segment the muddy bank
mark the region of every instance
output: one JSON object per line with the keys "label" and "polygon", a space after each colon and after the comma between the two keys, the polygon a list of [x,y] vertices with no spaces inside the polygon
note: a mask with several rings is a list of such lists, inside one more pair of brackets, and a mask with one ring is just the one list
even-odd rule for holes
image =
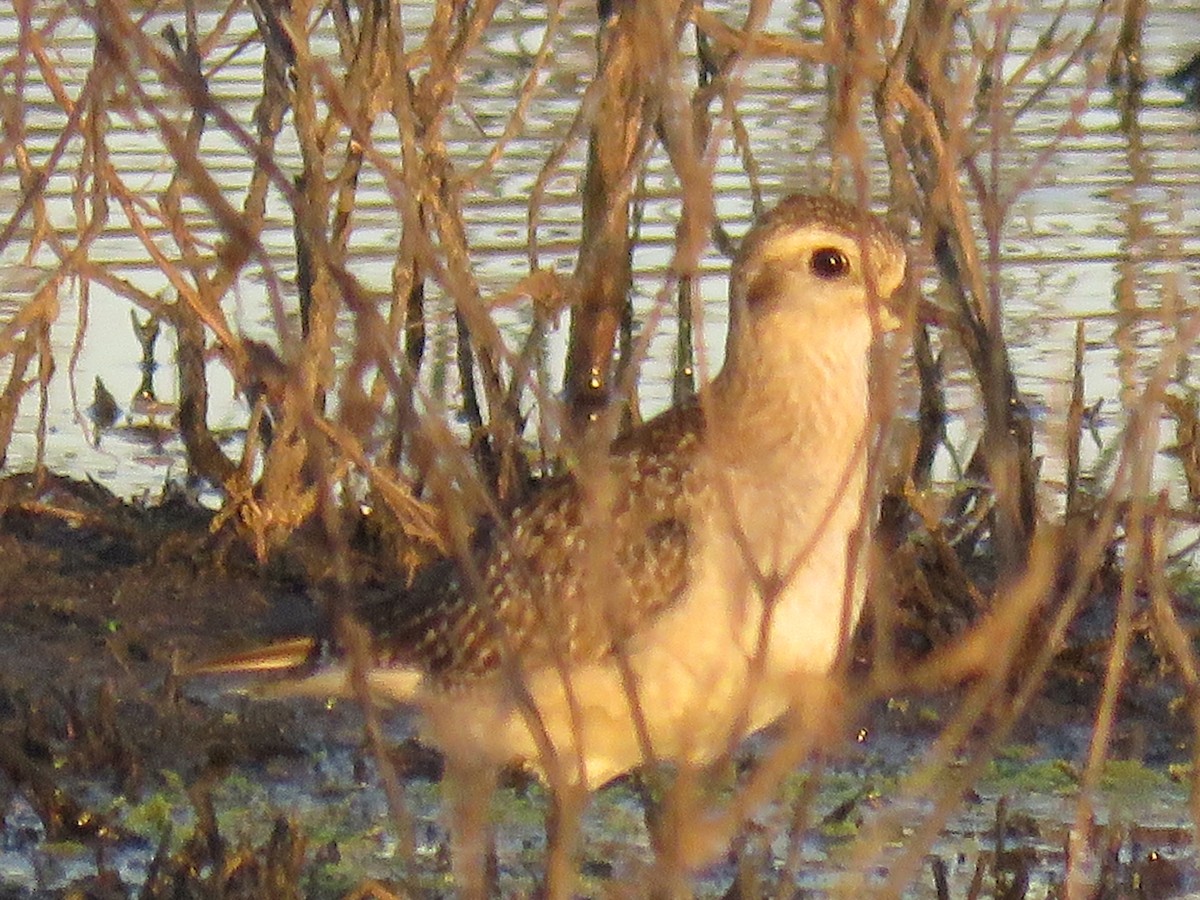
{"label": "muddy bank", "polygon": [[[317,538],[300,535],[268,564],[259,565],[240,542],[210,531],[212,515],[178,494],[149,506],[123,503],[95,484],[14,475],[0,484],[0,883],[4,897],[76,896],[337,897],[370,890],[371,878],[399,884],[398,845],[352,703],[329,709],[314,702],[254,702],[217,684],[182,683],[172,674],[177,664],[320,626],[326,578]],[[984,780],[965,803],[965,818],[938,847],[952,869],[924,877],[922,891],[936,897],[939,878],[971,879],[982,854],[960,850],[996,833],[998,816],[1023,824],[1024,856],[1006,856],[991,877],[1045,884],[1062,865],[1060,846],[1096,708],[1112,608],[1097,601],[1081,615],[1043,691]],[[1144,634],[1134,644],[1112,753],[1135,767],[1117,774],[1122,784],[1143,785],[1150,803],[1102,839],[1124,848],[1105,878],[1130,890],[1152,876],[1164,897],[1195,883],[1184,793],[1192,730],[1174,678]],[[862,741],[835,762],[815,806],[829,820],[818,827],[810,876],[827,877],[840,842],[940,732],[958,697],[938,694],[883,703],[862,724]],[[390,723],[416,825],[409,889],[438,896],[449,891],[445,833],[438,818],[437,759],[400,740],[412,730],[402,716]],[[607,789],[590,814],[584,872],[591,887],[626,878],[650,853],[636,793],[629,785]],[[501,883],[522,891],[536,882],[544,800],[540,788],[518,779],[502,792]],[[397,577],[364,538],[354,569],[364,591],[380,591]],[[736,855],[701,881],[702,892],[722,893],[738,869]],[[1033,814],[1014,815],[996,801],[1013,795],[1041,802]],[[919,646],[929,638],[916,629],[907,642]],[[765,863],[765,871],[781,878],[779,863]]]}

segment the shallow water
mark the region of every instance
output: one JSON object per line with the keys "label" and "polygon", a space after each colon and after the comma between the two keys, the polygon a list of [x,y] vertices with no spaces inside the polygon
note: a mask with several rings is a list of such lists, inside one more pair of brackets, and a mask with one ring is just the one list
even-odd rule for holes
{"label": "shallow water", "polygon": [[[1087,94],[1077,134],[1068,138],[1013,203],[1003,238],[999,271],[1006,330],[1020,389],[1034,412],[1048,480],[1060,477],[1061,435],[1055,431],[1067,401],[1075,323],[1087,323],[1087,401],[1100,401],[1100,436],[1110,442],[1121,425],[1122,378],[1136,386],[1157,364],[1182,312],[1194,305],[1200,248],[1200,113],[1183,105],[1179,95],[1156,80],[1146,89],[1136,142],[1120,128],[1112,93],[1102,85]],[[116,428],[94,445],[86,416],[95,376],[100,376],[125,410],[139,383],[138,348],[128,320],[130,304],[92,284],[82,336],[77,285],[65,286],[52,339],[58,366],[50,386],[46,460],[54,469],[95,477],[124,496],[158,491],[168,473],[181,476],[180,446],[169,430]],[[526,200],[554,140],[562,136],[593,65],[591,11],[585,4],[568,7],[551,74],[531,107],[526,129],[511,143],[499,166],[464,197],[474,269],[485,291],[502,290],[527,271]],[[816,186],[828,160],[821,129],[822,88],[790,65],[769,61],[750,68],[742,111],[767,201],[791,189]],[[545,26],[544,8],[505,3],[461,83],[462,102],[451,121],[449,151],[461,172],[482,160],[502,126]],[[398,226],[394,204],[377,174],[368,168],[362,177],[352,268],[365,285],[386,295]],[[659,294],[677,212],[666,162],[660,152],[649,165],[641,243],[635,257],[638,303],[644,312]],[[578,232],[578,199],[583,153],[577,145],[549,182],[538,231],[541,264],[569,269]],[[1019,122],[1017,142],[1001,156],[1001,181],[1016,186],[1033,156],[1052,141],[1085,91],[1078,73]],[[167,185],[173,166],[154,131],[116,114],[110,139],[113,165],[150,197]],[[1194,52],[1195,10],[1186,3],[1155,4],[1147,21],[1144,61],[1150,74],[1161,77]],[[167,287],[116,208],[91,257],[151,294]],[[52,264],[47,249],[25,260],[27,227],[0,253],[0,323],[15,313]],[[212,88],[237,122],[250,123],[260,81],[259,56],[245,49],[211,73]],[[747,179],[727,144],[717,167],[718,209],[731,233],[744,232],[752,210]],[[667,314],[651,344],[640,397],[648,413],[669,404],[673,319]],[[980,428],[974,391],[952,346],[951,442],[961,454],[969,453]],[[704,262],[705,338],[712,370],[719,366],[725,325],[723,259],[714,250]],[[239,284],[230,318],[250,337],[275,333],[260,273],[250,271]],[[249,176],[248,156],[217,128],[209,127],[202,154],[236,196]],[[32,73],[26,117],[34,154],[51,152],[64,121]],[[276,197],[263,241],[286,292],[294,271],[290,217]],[[54,31],[53,50],[63,68],[82,77],[94,44],[88,26],[68,20]],[[211,423],[217,429],[238,429],[249,415],[223,367],[213,364]],[[71,202],[74,142],[48,184],[50,218],[69,240],[74,217]],[[8,465],[17,470],[33,462],[37,403],[31,394],[25,401]],[[815,33],[817,18],[776,3],[768,29]],[[1033,5],[1023,15],[1012,45],[1029,48],[1053,10]],[[0,173],[0,222],[12,213],[19,188],[11,166]],[[564,353],[565,327],[550,335],[547,366],[556,384]],[[158,398],[172,401],[176,385],[166,364],[153,375]],[[435,315],[431,347],[452,347],[448,317]],[[15,22],[0,17],[0,57],[14,53]],[[152,17],[145,30],[155,34],[169,21],[182,28],[181,13],[169,11]],[[284,172],[294,170],[296,157],[285,127],[279,160]],[[1179,483],[1178,465],[1163,457],[1157,477],[1165,484]],[[406,11],[406,28],[420,30],[425,6]],[[1091,8],[1083,3],[1063,26],[1081,28]],[[397,158],[394,136],[376,137],[385,155]],[[164,331],[158,360],[170,362],[172,335]],[[200,15],[203,34],[219,13],[215,9]],[[943,452],[938,472],[953,478],[948,455]],[[519,329],[526,315],[509,312],[508,325]],[[240,21],[231,32],[242,35],[250,25]]]}
{"label": "shallow water", "polygon": [[[1122,130],[1111,92],[1103,85],[1093,90],[1072,134],[1013,203],[1001,248],[1000,279],[1006,331],[1020,388],[1033,411],[1047,479],[1061,478],[1061,426],[1068,397],[1076,322],[1087,324],[1086,402],[1101,400],[1098,435],[1106,445],[1116,440],[1124,418],[1122,400],[1157,367],[1182,317],[1194,311],[1200,267],[1200,113],[1156,79],[1146,90],[1136,140]],[[183,475],[182,449],[164,414],[157,423],[127,411],[142,378],[128,302],[95,284],[87,300],[85,328],[77,285],[68,285],[59,296],[61,311],[51,335],[57,367],[50,384],[46,461],[54,470],[95,478],[123,496],[158,493],[167,477]],[[594,64],[591,7],[571,5],[557,46],[555,67],[530,111],[526,129],[477,189],[464,196],[475,272],[485,290],[502,291],[527,271],[526,201],[553,142],[563,134]],[[817,184],[828,160],[821,129],[822,88],[789,65],[765,62],[751,69],[742,109],[767,199]],[[465,171],[484,158],[511,111],[513,98],[546,24],[542,5],[504,3],[482,51],[465,74],[448,150]],[[1129,837],[1121,851],[1132,865],[1144,845],[1192,860],[1186,803],[1178,785],[1163,781],[1138,801],[1104,802],[1100,817],[1143,828],[1141,840]],[[641,243],[635,257],[639,309],[649,310],[663,286],[677,208],[662,154],[650,161]],[[399,225],[392,200],[378,176],[368,172],[362,182],[353,257],[355,274],[369,287],[386,295]],[[583,150],[576,147],[551,180],[540,214],[541,263],[569,271],[577,238]],[[934,848],[947,861],[953,896],[964,896],[998,799],[1015,789],[998,781],[964,807]],[[1154,3],[1147,24],[1144,62],[1157,79],[1199,49],[1196,9],[1188,2]],[[1085,88],[1076,77],[1020,122],[1017,142],[1002,158],[1002,180],[1017,185],[1034,155],[1054,139]],[[113,165],[149,196],[164,189],[173,164],[152,131],[139,132],[118,114],[110,138]],[[1035,842],[1046,865],[1030,896],[1044,896],[1076,811],[1071,795],[1018,790],[1009,810],[1027,810],[1048,828]],[[28,223],[0,254],[0,325],[9,323],[49,270],[52,257],[45,248],[27,261]],[[111,228],[93,246],[92,257],[149,293],[167,288],[164,278],[114,209]],[[250,123],[261,73],[258,55],[245,50],[212,75],[213,88],[235,120]],[[961,356],[951,348],[951,442],[965,459],[979,430],[978,404]],[[732,234],[744,232],[752,213],[749,186],[738,159],[727,149],[717,168],[718,208]],[[669,315],[652,341],[639,395],[648,413],[669,404],[674,328]],[[261,272],[250,272],[239,285],[229,317],[248,336],[269,337],[275,332]],[[714,250],[704,262],[705,331],[712,369],[718,366],[725,324],[723,260]],[[843,768],[888,778],[922,752],[923,742],[881,738]],[[26,123],[34,152],[48,155],[62,130],[63,118],[36,80],[27,87]],[[223,367],[210,365],[211,425],[236,435],[249,414]],[[203,153],[236,196],[250,174],[245,153],[212,128]],[[285,287],[295,272],[288,210],[276,200],[263,242]],[[840,871],[838,839],[818,838],[804,844],[805,887],[821,891]],[[47,191],[52,223],[71,240],[73,160],[70,146]],[[81,22],[57,29],[52,52],[82,77],[95,39]],[[95,442],[86,411],[98,375],[124,408],[119,424]],[[37,406],[32,393],[25,401],[6,468],[21,470],[34,461]],[[592,836],[597,841],[616,818],[635,819],[629,796],[602,795]],[[306,811],[314,799],[297,774],[283,773],[270,801]],[[172,334],[163,331],[153,387],[164,402],[174,398]],[[1015,45],[1029,47],[1058,7],[1030,5]],[[769,30],[813,31],[818,20],[776,4]],[[11,166],[0,172],[0,227],[8,223],[19,189]],[[343,785],[345,793],[362,797],[354,814],[378,821],[384,808],[379,794]],[[35,877],[6,867],[30,865],[28,854],[0,852],[0,881]],[[429,344],[444,351],[453,344],[449,315],[442,309]],[[1156,478],[1178,491],[1179,463],[1160,453]],[[549,371],[561,371],[566,328],[558,329],[548,343]],[[14,53],[15,24],[7,15],[0,18],[0,59]],[[540,839],[540,824],[508,834],[510,850]],[[515,340],[526,316],[519,308],[499,316]],[[297,152],[284,141],[279,165],[294,172]],[[168,11],[146,26],[149,34],[182,17]],[[1081,28],[1091,7],[1082,4],[1063,26]],[[935,896],[926,869],[911,896]],[[1177,373],[1181,386],[1195,383],[1185,354]],[[435,799],[421,795],[419,814],[431,824]],[[919,803],[899,815],[918,823],[928,810]],[[397,157],[394,135],[378,138],[384,152]],[[423,6],[415,6],[405,24],[419,30]],[[941,454],[939,473],[953,477],[949,455]],[[220,12],[215,8],[202,15],[203,32]],[[626,852],[636,860],[644,834]],[[835,788],[824,807],[841,802]],[[1101,452],[1085,441],[1092,462]]]}
{"label": "shallow water", "polygon": [[[781,882],[812,896],[901,896],[914,900],[939,897],[932,870],[935,860],[943,864],[950,897],[966,897],[980,867],[986,873],[983,896],[993,896],[998,823],[1002,821],[1010,876],[1019,867],[1029,887],[1017,896],[1033,900],[1053,896],[1066,871],[1066,848],[1077,828],[1077,783],[1069,762],[1047,754],[1046,748],[1018,743],[1004,747],[917,860],[912,879],[896,888],[889,880],[905,859],[909,842],[934,813],[934,798],[903,794],[903,779],[919,768],[928,738],[900,731],[884,712],[876,731],[828,760],[806,805],[808,821],[793,849],[788,827],[810,775],[802,769],[784,784],[780,800],[755,811],[740,852],[771,891]],[[302,707],[307,735],[298,750],[257,765],[242,764],[212,781],[212,798],[222,836],[233,847],[263,845],[279,815],[287,816],[308,838],[305,895],[338,898],[366,878],[395,879],[402,873],[396,833],[375,770],[361,745],[361,719],[351,703],[332,708]],[[1096,796],[1079,870],[1093,886],[1107,875],[1115,897],[1167,898],[1193,896],[1200,883],[1184,785],[1162,772],[1135,764],[1113,763]],[[137,797],[116,796],[104,776],[91,783],[65,782],[64,788],[102,814],[121,837],[104,842],[103,863],[129,885],[142,884],[167,826],[177,848],[196,826],[197,816],[180,774],[164,771]],[[583,819],[581,896],[643,896],[653,856],[639,797],[632,785],[620,781],[594,794]],[[0,811],[0,887],[46,897],[95,873],[97,852],[87,841],[48,841],[38,814],[18,791]],[[539,785],[500,788],[493,801],[502,896],[529,896],[541,875],[547,795]],[[402,790],[414,826],[415,880],[433,897],[452,892],[445,866],[447,836],[440,785],[408,777]],[[699,897],[722,897],[739,868],[732,853],[697,872],[693,882]],[[715,814],[732,798],[729,783],[708,787],[703,815]],[[1156,890],[1136,889],[1156,866],[1160,874]],[[393,720],[390,730],[398,739],[408,730]],[[754,738],[747,752],[755,753],[765,742]]]}

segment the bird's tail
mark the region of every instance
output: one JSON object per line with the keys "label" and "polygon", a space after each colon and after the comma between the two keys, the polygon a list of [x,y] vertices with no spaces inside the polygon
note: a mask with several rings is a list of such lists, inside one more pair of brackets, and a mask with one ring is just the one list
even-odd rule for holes
{"label": "bird's tail", "polygon": [[292,638],[238,653],[200,661],[183,666],[177,673],[184,677],[226,675],[244,675],[274,673],[307,674],[314,668],[321,653],[320,642],[313,636]]}
{"label": "bird's tail", "polygon": [[330,665],[324,643],[313,636],[287,639],[241,652],[186,664],[176,669],[176,675],[186,679],[197,677],[233,677],[233,690],[246,692],[263,699],[271,698],[337,696],[346,694],[346,679],[344,670],[338,665]]}
{"label": "bird's tail", "polygon": [[[350,682],[348,661],[331,652],[327,642],[308,636],[288,639],[237,653],[194,662],[177,668],[176,675],[183,678],[214,676],[229,676],[252,679],[250,684],[239,684],[238,688],[263,698],[310,697],[355,697]],[[391,704],[410,702],[423,682],[420,670],[403,667],[367,671],[367,684],[377,698]],[[259,676],[280,676],[259,681]]]}

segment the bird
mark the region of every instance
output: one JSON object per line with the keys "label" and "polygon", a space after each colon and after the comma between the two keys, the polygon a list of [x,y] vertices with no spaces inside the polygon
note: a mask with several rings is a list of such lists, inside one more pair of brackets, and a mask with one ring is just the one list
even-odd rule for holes
{"label": "bird", "polygon": [[[880,335],[901,325],[899,299],[906,272],[905,245],[881,218],[831,195],[792,194],[758,219],[741,242],[730,269],[729,324],[723,367],[695,396],[632,428],[569,473],[551,477],[506,519],[485,530],[468,553],[427,566],[400,596],[370,603],[357,612],[370,641],[365,681],[374,700],[419,712],[422,740],[442,751],[448,768],[481,771],[518,762],[565,790],[585,794],[649,761],[699,767],[720,758],[745,736],[785,716],[796,701],[796,679],[831,672],[864,605],[869,526],[868,462],[879,421],[872,403],[870,353]],[[204,666],[204,672],[292,671],[288,693],[355,696],[348,659],[304,636]]]}
{"label": "bird", "polygon": [[94,379],[93,396],[93,401],[88,410],[88,414],[98,429],[97,438],[99,430],[111,428],[115,423],[120,414],[120,409],[114,396],[108,389],[99,375]]}

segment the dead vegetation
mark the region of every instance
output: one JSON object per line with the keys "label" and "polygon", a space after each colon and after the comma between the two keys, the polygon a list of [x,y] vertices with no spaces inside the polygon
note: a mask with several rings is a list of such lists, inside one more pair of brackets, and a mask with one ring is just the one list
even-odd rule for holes
{"label": "dead vegetation", "polygon": [[[1195,612],[1175,573],[1191,571],[1199,478],[1196,402],[1175,381],[1200,332],[1188,295],[1161,298],[1168,332],[1147,379],[1122,366],[1121,433],[1100,467],[1082,459],[1094,402],[1083,379],[1086,331],[1080,322],[1064,420],[1039,442],[1006,346],[1001,257],[1015,203],[1042,180],[1106,82],[1112,85],[1134,182],[1147,177],[1140,137],[1140,28],[1146,5],[1132,1],[1052,16],[1032,50],[1014,50],[1023,10],[913,1],[902,16],[882,3],[826,4],[815,31],[781,33],[764,2],[737,13],[667,0],[601,2],[595,12],[594,68],[548,139],[532,122],[562,52],[579,11],[554,1],[543,10],[504,118],[479,121],[462,87],[489,65],[487,39],[503,9],[499,3],[285,4],[256,0],[213,8],[100,0],[95,5],[14,3],[15,48],[0,70],[4,165],[18,173],[20,192],[0,231],[0,249],[42,266],[35,290],[1,328],[0,449],[9,446],[21,403],[37,403],[44,441],[52,372],[75,364],[95,289],[131,303],[145,354],[154,359],[148,321],[174,332],[178,393],[175,416],[190,476],[217,490],[221,505],[206,527],[216,567],[247,551],[266,567],[285,559],[326,598],[331,618],[346,612],[365,583],[401,580],[430,558],[467,549],[478,522],[502,517],[583,443],[639,418],[638,375],[660,324],[677,321],[675,397],[711,371],[699,288],[710,243],[726,254],[734,242],[715,203],[718,159],[733,155],[743,167],[739,190],[757,212],[769,198],[742,103],[765,66],[783,66],[826,87],[824,107],[794,114],[826,165],[814,182],[860,200],[879,199],[913,239],[923,278],[910,338],[881,368],[916,372],[916,428],[896,430],[875,458],[882,491],[882,565],[840,718],[854,724],[891,696],[959,692],[897,797],[927,804],[917,824],[906,801],[867,817],[845,849],[847,893],[897,894],[924,876],[948,897],[943,861],[928,859],[931,844],[995,755],[1049,691],[1084,700],[1091,725],[1057,897],[1135,896],[1135,872],[1094,874],[1082,861],[1108,856],[1108,837],[1092,828],[1096,793],[1126,711],[1149,696],[1172,704],[1173,728],[1200,728],[1200,667],[1194,646]],[[762,878],[771,851],[743,827],[799,763],[836,748],[798,726],[769,747],[727,801],[714,804],[685,777],[650,807],[671,824],[705,813],[705,842],[738,849],[733,897],[787,892],[786,877]],[[141,897],[178,896],[293,896],[305,841],[284,818],[258,858],[227,848],[200,791],[196,832],[178,852],[164,839]],[[541,135],[541,165],[528,187],[521,274],[501,285],[476,273],[483,238],[467,207],[490,191],[528,131]],[[947,456],[944,355],[964,354],[982,413],[982,436],[953,479],[934,477],[935,459]],[[5,522],[44,516],[129,542],[141,523],[88,497],[78,509],[14,489],[4,499]],[[673,233],[648,303],[633,306],[634,262],[654,189],[669,196]],[[548,194],[583,156],[571,272],[549,263]],[[146,133],[172,160],[172,176],[151,194],[114,159],[109,137],[117,128]],[[21,750],[0,743],[8,779],[34,795],[47,824],[78,816]],[[383,290],[361,259],[367,185],[398,235]],[[236,441],[219,440],[209,426],[213,369],[228,371],[249,412]],[[1028,867],[1006,847],[1002,809],[990,858],[993,896],[1026,897]],[[154,292],[108,259],[101,240],[114,228],[128,233],[168,287]],[[262,60],[252,119],[231,115],[221,74],[232,58]],[[1174,417],[1188,498],[1179,501],[1152,476],[1164,414]],[[1030,148],[1018,128],[1054,92],[1066,92],[1072,107],[1046,144]],[[378,713],[365,704],[368,734],[401,833],[408,829],[402,786],[391,769]],[[685,889],[687,852],[662,842],[649,878],[665,892]],[[68,291],[78,298],[75,355],[57,360],[50,339]],[[236,314],[248,283],[259,283],[271,339],[247,335]],[[56,34],[80,21],[95,40],[92,59],[74,64],[55,52]],[[31,137],[34,83],[61,137],[46,154]],[[564,371],[551,369],[545,345],[560,316],[570,316]],[[209,158],[217,145],[248,159],[245,183],[232,183]],[[71,173],[71,227],[47,203],[48,182]],[[803,792],[783,829],[792,848],[815,818]],[[1135,314],[1134,258],[1118,279],[1117,305]],[[266,242],[281,207],[295,240],[284,254]],[[1064,482],[1049,485],[1038,470],[1045,452],[1063,462]],[[519,334],[501,331],[497,314],[518,310]],[[671,173],[666,188],[646,186],[652,164]],[[884,853],[900,826],[910,827],[899,853]],[[440,318],[452,346],[430,346]],[[886,855],[882,884],[865,880]],[[1121,222],[1136,246],[1142,223]],[[112,753],[129,753],[106,725]]]}

